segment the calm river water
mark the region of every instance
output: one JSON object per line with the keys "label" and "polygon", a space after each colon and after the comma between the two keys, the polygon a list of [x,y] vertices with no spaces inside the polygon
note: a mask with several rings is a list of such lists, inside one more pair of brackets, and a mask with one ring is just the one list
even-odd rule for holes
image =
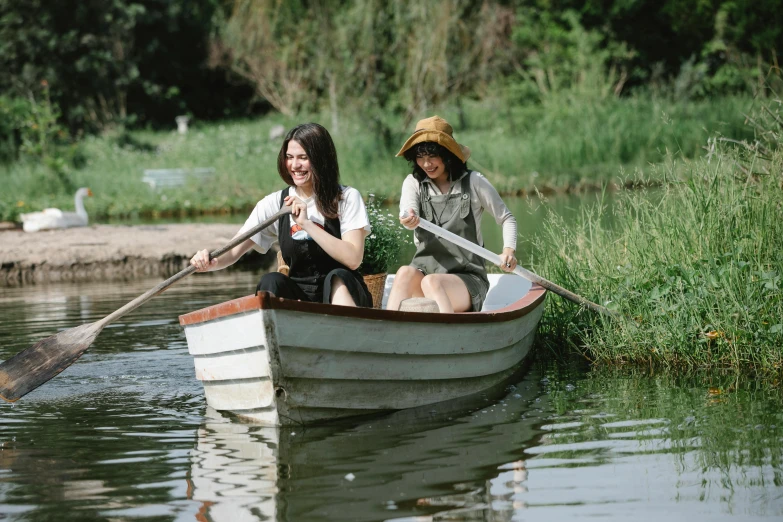
{"label": "calm river water", "polygon": [[[108,328],[70,369],[14,404],[0,403],[0,520],[392,521],[552,521],[578,518],[649,521],[779,520],[783,513],[783,395],[778,387],[746,377],[708,373],[687,376],[590,368],[578,361],[559,361],[541,352],[518,382],[496,394],[453,404],[316,428],[279,430],[243,424],[207,409],[177,315],[251,292],[259,275],[244,270],[191,276]],[[58,330],[100,319],[159,282],[148,280],[123,283],[45,285],[0,289],[0,361]]]}

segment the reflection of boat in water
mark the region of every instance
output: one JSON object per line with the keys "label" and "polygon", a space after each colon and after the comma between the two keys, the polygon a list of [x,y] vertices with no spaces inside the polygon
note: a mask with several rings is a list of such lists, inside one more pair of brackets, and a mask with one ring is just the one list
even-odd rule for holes
{"label": "reflection of boat in water", "polygon": [[473,394],[497,385],[513,374],[529,353],[544,306],[545,290],[515,275],[491,275],[489,292],[482,312],[455,314],[424,313],[345,307],[276,298],[265,292],[227,302],[181,316],[190,352],[194,357],[196,376],[204,385],[207,404],[216,410],[228,411],[267,425],[307,424],[344,417],[417,407]]}
{"label": "reflection of boat in water", "polygon": [[[539,391],[535,384],[527,382],[518,389],[513,389],[495,403],[487,395],[364,419],[361,423],[340,423],[327,426],[287,428],[243,424],[224,418],[210,408],[207,421],[199,428],[197,446],[192,450],[189,498],[201,502],[200,519],[215,521],[277,520],[282,521],[370,521],[475,509],[482,510],[492,503],[489,481],[507,474],[522,487],[526,473],[520,459],[523,450],[534,437],[537,421],[520,418]],[[510,520],[511,514],[496,510],[488,520]]]}
{"label": "reflection of boat in water", "polygon": [[277,462],[277,451],[279,439],[278,429],[271,427],[252,427],[243,424],[227,422],[212,410],[214,419],[206,421],[199,429],[197,446],[192,453],[192,466],[189,480],[188,498],[202,502],[197,520],[221,521],[277,520],[277,483],[279,474]]}

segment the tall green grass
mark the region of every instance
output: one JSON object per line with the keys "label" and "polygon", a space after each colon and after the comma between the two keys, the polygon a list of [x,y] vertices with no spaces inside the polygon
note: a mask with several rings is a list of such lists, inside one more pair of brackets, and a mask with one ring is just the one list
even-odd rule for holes
{"label": "tall green grass", "polygon": [[[185,135],[169,132],[117,133],[85,138],[80,145],[86,164],[79,169],[62,165],[58,176],[42,162],[24,161],[0,167],[0,220],[15,220],[18,214],[51,206],[70,208],[74,187],[89,186],[95,195],[86,205],[93,218],[245,212],[260,198],[284,185],[276,173],[276,157],[281,139],[269,140],[269,130],[278,123],[287,128],[304,121],[318,121],[330,128],[337,146],[343,182],[362,191],[396,199],[408,167],[404,159],[393,157],[416,123],[404,123],[400,117],[345,113],[334,126],[330,115],[306,114],[291,118],[277,114],[254,120],[195,126]],[[617,175],[621,167],[630,168],[661,160],[667,152],[690,158],[700,157],[705,139],[715,131],[738,140],[749,135],[741,114],[751,103],[750,99],[728,98],[698,102],[671,102],[645,97],[586,100],[564,94],[536,106],[511,107],[501,101],[466,102],[427,111],[422,117],[437,113],[453,122],[456,138],[473,150],[469,166],[486,174],[503,194],[555,190],[562,191],[624,183]],[[166,191],[154,191],[141,181],[144,168],[214,167],[217,171],[213,180]]]}
{"label": "tall green grass", "polygon": [[[783,167],[783,153],[774,153],[768,170],[776,174],[747,177],[737,163],[752,164],[754,158],[742,158],[739,152],[733,151],[694,161],[673,160],[653,168],[652,177],[665,178],[668,183],[655,199],[638,192],[628,192],[616,201],[613,231],[601,226],[601,205],[585,212],[576,224],[564,224],[551,217],[537,243],[536,271],[579,294],[613,308],[631,319],[614,321],[574,308],[556,296],[551,297],[542,332],[550,345],[570,344],[591,360],[619,364],[628,362],[681,367],[731,367],[773,371],[783,370],[783,210],[780,172]],[[638,174],[638,182],[647,178]]]}
{"label": "tall green grass", "polygon": [[619,167],[630,169],[660,162],[672,154],[694,159],[704,154],[703,145],[715,133],[740,139],[752,139],[752,132],[744,123],[743,112],[747,112],[753,100],[736,97],[699,101],[672,102],[664,99],[639,96],[598,100],[581,99],[565,93],[557,97],[546,99],[542,105],[519,107],[504,107],[501,102],[469,108],[466,118],[469,129],[459,132],[459,138],[471,147],[475,161],[491,174],[497,173],[493,181],[501,192],[529,191],[533,188],[545,192],[599,187],[609,183],[622,184],[626,181],[618,177]]}

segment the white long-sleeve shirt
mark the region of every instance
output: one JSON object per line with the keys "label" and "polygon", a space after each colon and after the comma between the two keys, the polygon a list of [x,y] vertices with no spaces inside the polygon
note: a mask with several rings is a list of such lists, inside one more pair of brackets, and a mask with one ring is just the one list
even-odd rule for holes
{"label": "white long-sleeve shirt", "polygon": [[[502,226],[502,231],[504,247],[516,250],[517,236],[517,224],[515,219],[492,184],[480,173],[473,171],[470,174],[471,200],[471,209],[475,220],[478,243],[483,244],[483,240],[481,232],[481,223],[482,215],[485,210],[494,217],[496,223]],[[416,214],[420,216],[420,185],[413,175],[409,174],[403,182],[400,201],[400,215],[407,215],[409,209],[413,209]],[[442,191],[428,179],[423,182],[430,195],[441,195]],[[461,183],[451,183],[451,194],[461,194]]]}

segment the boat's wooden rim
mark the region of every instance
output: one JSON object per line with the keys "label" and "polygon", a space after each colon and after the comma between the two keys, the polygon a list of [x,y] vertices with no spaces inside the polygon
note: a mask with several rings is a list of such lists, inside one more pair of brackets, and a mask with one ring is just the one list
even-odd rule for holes
{"label": "boat's wooden rim", "polygon": [[527,315],[543,302],[546,292],[543,287],[534,284],[524,297],[503,308],[484,312],[453,313],[449,314],[393,311],[369,308],[350,307],[277,298],[273,295],[265,292],[239,298],[185,314],[179,317],[179,321],[182,326],[193,325],[237,314],[261,309],[268,310],[289,310],[298,312],[354,318],[400,322],[423,322],[437,324],[459,323],[466,324],[504,322]]}

